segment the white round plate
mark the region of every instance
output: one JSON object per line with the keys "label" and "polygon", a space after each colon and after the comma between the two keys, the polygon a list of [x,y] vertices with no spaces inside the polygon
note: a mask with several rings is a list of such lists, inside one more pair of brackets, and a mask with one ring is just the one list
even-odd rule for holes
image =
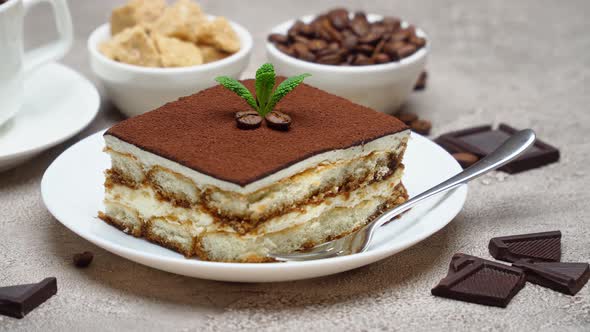
{"label": "white round plate", "polygon": [[25,78],[24,103],[21,110],[11,119],[0,127],[0,171],[10,169],[44,151],[70,138],[81,131],[93,120],[99,109],[100,97],[94,85],[76,71],[57,63],[52,63],[44,66],[35,71]]}
{"label": "white round plate", "polygon": [[[79,142],[60,155],[45,172],[41,186],[44,203],[52,214],[69,229],[91,242],[109,251],[133,261],[165,271],[198,278],[242,282],[263,282],[295,280],[329,275],[363,266],[395,254],[423,240],[447,225],[460,211],[466,198],[467,187],[463,186],[452,192],[433,197],[412,209],[397,220],[383,227],[366,253],[314,261],[279,263],[233,263],[211,262],[185,258],[180,254],[125,234],[97,218],[98,211],[103,209],[103,171],[110,167],[109,157],[102,151],[104,145],[102,136],[103,132],[99,132]],[[447,152],[426,138],[413,133],[410,140],[404,160],[406,171],[403,181],[411,196],[421,192],[461,171],[461,167]]]}

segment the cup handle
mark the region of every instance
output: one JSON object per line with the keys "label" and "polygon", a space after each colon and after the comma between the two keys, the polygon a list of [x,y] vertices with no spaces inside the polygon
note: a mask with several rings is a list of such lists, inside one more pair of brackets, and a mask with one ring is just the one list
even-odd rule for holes
{"label": "cup handle", "polygon": [[25,53],[23,64],[25,72],[29,72],[46,63],[60,59],[68,52],[72,45],[73,39],[73,30],[71,17],[66,0],[23,0],[25,15],[31,7],[41,2],[49,2],[52,6],[55,19],[59,38],[56,40]]}

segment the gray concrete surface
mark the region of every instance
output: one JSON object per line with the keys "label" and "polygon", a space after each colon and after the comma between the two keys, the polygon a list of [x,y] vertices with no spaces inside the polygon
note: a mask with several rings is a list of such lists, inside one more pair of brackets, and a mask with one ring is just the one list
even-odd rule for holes
{"label": "gray concrete surface", "polygon": [[[314,12],[338,5],[399,15],[426,29],[434,43],[429,65],[431,77],[427,91],[414,94],[406,107],[433,121],[435,134],[472,125],[503,122],[535,129],[541,138],[561,148],[562,160],[558,164],[516,175],[492,174],[470,185],[469,197],[463,211],[448,227],[404,252],[366,267],[333,276],[304,281],[272,284],[233,284],[186,278],[138,265],[91,245],[62,226],[47,211],[41,202],[39,186],[42,174],[51,161],[76,141],[122,119],[105,97],[99,117],[83,133],[14,170],[0,174],[0,285],[38,281],[47,276],[57,276],[60,293],[22,320],[0,316],[0,330],[32,331],[103,330],[111,331],[138,330],[202,331],[249,330],[265,331],[294,330],[323,331],[362,330],[448,330],[559,331],[590,330],[590,286],[586,286],[577,296],[567,296],[533,285],[527,285],[505,310],[431,297],[430,290],[445,273],[451,255],[458,251],[488,257],[486,246],[490,237],[507,234],[562,229],[564,261],[590,261],[590,194],[588,190],[590,171],[590,114],[587,109],[590,104],[590,1],[390,1],[308,1],[201,1],[208,11],[229,16],[253,31],[257,45],[248,73],[265,60],[262,43],[268,28],[291,17]],[[63,62],[92,79],[85,48],[86,36],[107,18],[110,7],[123,1],[70,0],[77,35],[76,44]],[[31,14],[26,32],[33,44],[54,35],[47,13],[41,7]],[[85,271],[72,267],[71,254],[88,249],[96,253],[94,264]]]}

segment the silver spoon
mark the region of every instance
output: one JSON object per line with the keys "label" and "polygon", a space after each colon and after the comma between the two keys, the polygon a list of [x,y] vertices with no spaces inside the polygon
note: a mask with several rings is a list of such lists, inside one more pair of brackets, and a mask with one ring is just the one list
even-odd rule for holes
{"label": "silver spoon", "polygon": [[381,226],[407,210],[419,202],[432,196],[455,188],[468,182],[486,173],[502,166],[516,158],[529,148],[535,141],[535,133],[530,129],[525,129],[514,134],[499,147],[480,161],[456,175],[424,192],[408,200],[404,203],[385,212],[380,216],[357,231],[339,239],[324,243],[305,251],[285,254],[269,254],[268,256],[279,261],[306,261],[348,255],[366,251],[375,233]]}

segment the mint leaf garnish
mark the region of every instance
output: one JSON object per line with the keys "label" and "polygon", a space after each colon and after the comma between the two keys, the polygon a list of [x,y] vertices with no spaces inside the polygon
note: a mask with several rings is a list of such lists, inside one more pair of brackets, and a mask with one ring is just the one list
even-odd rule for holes
{"label": "mint leaf garnish", "polygon": [[278,102],[286,95],[294,89],[300,84],[302,83],[305,78],[311,76],[311,74],[306,73],[296,76],[290,77],[281,83],[274,92],[269,103],[267,104],[265,110],[264,108],[263,114],[265,115],[271,112]]}
{"label": "mint leaf garnish", "polygon": [[259,68],[256,73],[256,80],[255,84],[256,94],[256,100],[248,89],[243,84],[236,80],[226,76],[221,76],[214,79],[221,84],[221,85],[237,94],[247,102],[259,115],[263,117],[272,111],[278,102],[287,94],[297,87],[307,77],[312,75],[306,73],[291,77],[282,82],[273,93],[273,89],[276,79],[274,68],[272,64],[266,63]]}
{"label": "mint leaf garnish", "polygon": [[226,88],[234,92],[239,96],[244,99],[245,99],[248,104],[259,113],[260,113],[258,106],[252,94],[243,84],[236,80],[232,78],[225,76],[221,76],[214,79]]}
{"label": "mint leaf garnish", "polygon": [[256,80],[255,84],[256,90],[256,96],[258,104],[260,110],[264,110],[272,94],[273,89],[275,84],[275,73],[273,65],[269,63],[265,63],[259,68],[256,73]]}

